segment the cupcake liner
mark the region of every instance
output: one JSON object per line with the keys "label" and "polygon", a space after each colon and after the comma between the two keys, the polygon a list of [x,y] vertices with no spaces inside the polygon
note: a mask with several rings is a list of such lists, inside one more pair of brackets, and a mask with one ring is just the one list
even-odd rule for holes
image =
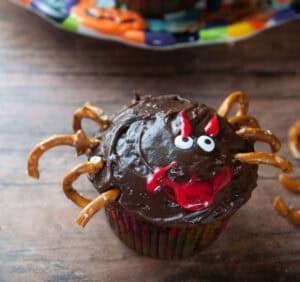
{"label": "cupcake liner", "polygon": [[217,239],[222,232],[230,217],[227,217],[213,221],[207,224],[196,224],[191,227],[184,227],[162,226],[141,220],[112,205],[110,205],[105,208],[108,220],[115,234],[129,247],[141,255],[162,259],[179,259],[191,256],[196,253],[205,249]]}

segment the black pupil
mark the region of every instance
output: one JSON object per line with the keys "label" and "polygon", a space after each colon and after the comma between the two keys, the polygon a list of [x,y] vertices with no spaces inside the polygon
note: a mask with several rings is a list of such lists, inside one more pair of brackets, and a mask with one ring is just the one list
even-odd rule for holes
{"label": "black pupil", "polygon": [[188,142],[188,138],[184,137],[183,137],[182,141],[184,142]]}
{"label": "black pupil", "polygon": [[213,142],[209,139],[205,139],[204,143],[205,141],[205,144],[209,145]]}

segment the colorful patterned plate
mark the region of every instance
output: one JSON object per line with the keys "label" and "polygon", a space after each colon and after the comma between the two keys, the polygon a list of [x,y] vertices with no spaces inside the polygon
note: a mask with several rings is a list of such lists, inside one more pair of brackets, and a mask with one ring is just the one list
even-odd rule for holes
{"label": "colorful patterned plate", "polygon": [[[300,1],[282,0],[267,0],[265,4],[259,8],[256,6],[238,5],[232,0],[223,0],[218,10],[210,11],[204,0],[200,0],[193,9],[178,13],[168,14],[161,18],[144,18],[136,12],[128,10],[124,6],[116,4],[114,0],[14,0],[14,2],[36,13],[57,26],[70,31],[102,39],[107,39],[117,41],[139,47],[155,49],[170,49],[221,43],[229,43],[244,39],[272,27],[282,24],[300,17]],[[215,0],[207,0],[220,2]]]}

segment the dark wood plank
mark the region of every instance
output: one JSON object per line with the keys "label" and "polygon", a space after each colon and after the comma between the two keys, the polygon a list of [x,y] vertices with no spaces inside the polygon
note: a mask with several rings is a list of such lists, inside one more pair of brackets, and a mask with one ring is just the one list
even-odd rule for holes
{"label": "dark wood plank", "polygon": [[[1,162],[0,185],[0,281],[167,281],[300,281],[300,230],[277,215],[272,206],[273,198],[279,194],[284,196],[290,204],[300,207],[299,198],[282,189],[276,180],[277,171],[273,168],[261,167],[259,184],[251,199],[234,217],[221,238],[208,250],[192,258],[181,261],[162,261],[139,257],[120,242],[114,235],[107,224],[103,213],[99,213],[84,231],[73,223],[79,209],[64,197],[60,184],[63,175],[76,164],[83,161],[84,157],[76,159],[73,149],[61,148],[49,152],[41,161],[42,180],[36,182],[25,175],[26,157],[32,146],[44,138],[53,134],[71,132],[72,112],[87,100],[100,105],[111,115],[132,98],[133,91],[149,94],[183,94],[188,97],[217,107],[225,96],[232,91],[239,89],[248,93],[251,99],[251,112],[258,117],[263,127],[276,133],[284,141],[281,155],[288,156],[286,132],[287,128],[294,120],[299,119],[300,95],[300,59],[299,22],[294,22],[267,32],[232,47],[219,46],[164,52],[139,50],[113,43],[98,41],[57,30],[37,17],[5,1],[0,1],[0,154]],[[79,190],[92,196],[96,195],[87,179],[81,178],[76,185]],[[87,122],[88,133],[92,133],[95,127]],[[296,174],[300,174],[300,164],[293,161],[296,166]],[[263,150],[269,149],[262,145]]]}

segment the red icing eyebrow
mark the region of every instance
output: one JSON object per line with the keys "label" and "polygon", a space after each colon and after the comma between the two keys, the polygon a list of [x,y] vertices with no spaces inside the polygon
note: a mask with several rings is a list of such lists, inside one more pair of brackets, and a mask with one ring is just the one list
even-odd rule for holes
{"label": "red icing eyebrow", "polygon": [[186,112],[181,112],[181,134],[183,138],[186,138],[190,136],[192,129],[191,125]]}
{"label": "red icing eyebrow", "polygon": [[212,136],[213,136],[213,137],[218,135],[220,129],[219,122],[217,115],[215,114],[212,118],[207,124],[205,128],[205,131],[207,135]]}

